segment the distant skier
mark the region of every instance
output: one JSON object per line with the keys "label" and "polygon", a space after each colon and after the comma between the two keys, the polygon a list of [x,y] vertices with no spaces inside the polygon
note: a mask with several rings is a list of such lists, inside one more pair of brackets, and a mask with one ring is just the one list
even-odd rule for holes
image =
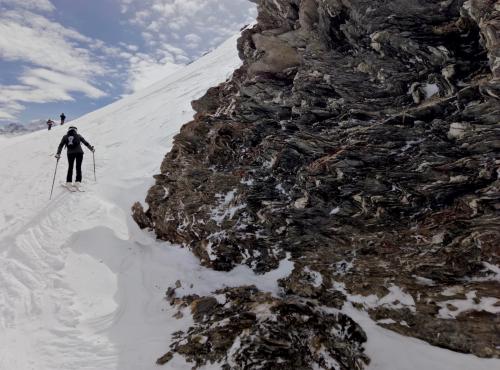
{"label": "distant skier", "polygon": [[61,123],[59,124],[63,125],[65,122],[66,117],[64,113],[61,113],[60,118],[61,122],[60,120]]}
{"label": "distant skier", "polygon": [[52,126],[56,123],[50,119],[48,119],[47,123],[46,121],[48,128],[48,130],[51,130]]}
{"label": "distant skier", "polygon": [[66,187],[71,188],[72,184],[73,170],[74,163],[76,159],[76,181],[73,186],[78,190],[80,190],[80,186],[82,179],[82,172],[81,167],[84,153],[82,148],[81,143],[88,147],[90,151],[94,152],[94,147],[89,144],[82,136],[78,134],[76,127],[70,126],[68,129],[68,133],[63,137],[60,143],[55,157],[58,159],[61,157],[61,153],[64,146],[67,148],[68,165],[68,169],[66,183]]}

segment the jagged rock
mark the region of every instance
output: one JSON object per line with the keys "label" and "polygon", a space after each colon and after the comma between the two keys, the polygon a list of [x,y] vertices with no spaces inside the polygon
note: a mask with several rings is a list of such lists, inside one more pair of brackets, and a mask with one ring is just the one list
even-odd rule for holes
{"label": "jagged rock", "polygon": [[171,349],[162,359],[171,359],[174,353],[182,354],[191,362],[195,363],[194,369],[210,363],[218,363],[224,369],[326,369],[349,370],[362,369],[369,359],[363,354],[363,344],[366,340],[366,336],[362,329],[349,318],[342,314],[327,313],[314,305],[303,300],[291,298],[281,299],[259,291],[253,287],[229,288],[215,292],[218,298],[186,296],[181,304],[190,306],[196,324],[186,332],[177,334]]}
{"label": "jagged rock", "polygon": [[153,224],[151,221],[151,217],[144,210],[143,206],[138,202],[136,202],[132,207],[132,217],[137,224],[138,224],[141,229],[149,228],[153,228]]}
{"label": "jagged rock", "polygon": [[265,36],[261,34],[254,34],[252,38],[254,44],[257,51],[264,53],[263,57],[249,67],[249,73],[255,74],[265,72],[270,72],[274,73],[281,72],[289,68],[297,66],[301,64],[300,54],[291,46],[285,41],[273,36]]}
{"label": "jagged rock", "polygon": [[173,357],[173,354],[169,352],[170,353],[167,353],[161,357],[157,359],[156,364],[161,365],[163,365],[170,361]]}
{"label": "jagged rock", "polygon": [[[498,323],[500,246],[500,154],[500,48],[499,37],[500,9],[494,0],[426,1],[399,0],[374,4],[372,0],[259,0],[258,24],[244,31],[237,45],[244,63],[231,80],[211,91],[193,106],[200,110],[195,120],[184,126],[165,160],[147,197],[148,212],[138,212],[139,223],[152,226],[159,237],[189,247],[206,266],[226,271],[243,262],[259,273],[273,269],[288,252],[296,265],[291,276],[281,281],[284,294],[336,307],[349,300],[388,328],[457,351],[499,358]],[[449,290],[459,285],[465,287],[461,297],[471,309],[443,317],[446,306],[451,313]],[[493,302],[491,306],[474,304],[473,293],[478,301]],[[321,284],[311,276],[315,273],[321,274]],[[249,330],[257,330],[249,319]],[[228,342],[220,347],[228,351]]]}

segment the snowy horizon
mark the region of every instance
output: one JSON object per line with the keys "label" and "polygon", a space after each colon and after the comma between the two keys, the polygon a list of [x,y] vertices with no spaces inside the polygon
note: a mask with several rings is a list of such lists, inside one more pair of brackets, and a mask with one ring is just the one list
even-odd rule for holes
{"label": "snowy horizon", "polygon": [[253,21],[256,15],[256,6],[248,0],[104,0],[97,2],[57,0],[0,0],[0,67],[2,71],[0,75],[0,124],[15,122],[26,124],[37,120],[51,118],[56,120],[63,111],[70,121],[142,89],[178,71],[179,67],[194,61],[235,34],[245,25]]}

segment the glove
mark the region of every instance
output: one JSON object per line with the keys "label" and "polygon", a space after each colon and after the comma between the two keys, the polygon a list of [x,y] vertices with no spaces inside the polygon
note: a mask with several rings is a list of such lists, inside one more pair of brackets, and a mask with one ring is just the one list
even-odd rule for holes
{"label": "glove", "polygon": [[91,145],[90,150],[93,152],[95,152],[95,148],[92,146]]}
{"label": "glove", "polygon": [[56,154],[55,157],[56,159],[60,159],[61,155],[60,154]]}

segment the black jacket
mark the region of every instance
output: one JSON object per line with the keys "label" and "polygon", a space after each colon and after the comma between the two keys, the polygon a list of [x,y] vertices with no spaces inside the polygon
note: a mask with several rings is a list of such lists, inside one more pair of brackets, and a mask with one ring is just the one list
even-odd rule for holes
{"label": "black jacket", "polygon": [[58,148],[57,154],[61,154],[63,147],[66,146],[68,154],[72,154],[83,153],[83,148],[82,150],[81,143],[82,143],[86,146],[91,150],[94,148],[80,135],[73,131],[71,131],[62,138]]}

